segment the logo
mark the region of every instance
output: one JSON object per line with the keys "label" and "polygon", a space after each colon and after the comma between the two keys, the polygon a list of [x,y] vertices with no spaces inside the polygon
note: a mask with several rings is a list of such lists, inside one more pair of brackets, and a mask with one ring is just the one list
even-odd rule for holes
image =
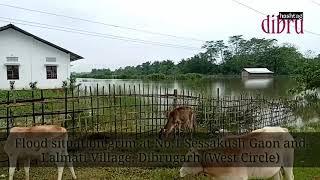
{"label": "logo", "polygon": [[261,26],[263,31],[268,34],[279,34],[284,33],[291,34],[289,33],[303,34],[303,12],[279,12],[279,15],[275,16],[276,15],[267,15],[266,19],[262,20]]}

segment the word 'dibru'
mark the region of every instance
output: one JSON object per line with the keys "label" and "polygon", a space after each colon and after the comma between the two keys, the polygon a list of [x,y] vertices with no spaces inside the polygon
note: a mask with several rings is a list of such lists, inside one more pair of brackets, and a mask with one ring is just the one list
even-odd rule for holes
{"label": "word 'dibru'", "polygon": [[303,12],[279,12],[279,16],[271,15],[272,16],[268,15],[267,16],[264,20],[263,19],[261,25],[262,29],[265,33],[272,34],[279,34],[284,33],[291,34],[289,33],[294,32],[297,34],[303,34]]}

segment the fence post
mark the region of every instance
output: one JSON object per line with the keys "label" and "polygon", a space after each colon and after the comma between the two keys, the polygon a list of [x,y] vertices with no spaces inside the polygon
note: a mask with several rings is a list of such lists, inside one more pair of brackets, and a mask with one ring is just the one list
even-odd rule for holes
{"label": "fence post", "polygon": [[90,97],[90,101],[91,115],[91,121],[92,129],[94,129],[94,121],[93,123],[94,119],[94,115],[93,104],[92,89],[90,85],[89,89]]}
{"label": "fence post", "polygon": [[153,134],[154,126],[154,86],[152,86],[151,89],[151,111],[152,115],[151,113],[152,117],[151,116],[152,119],[151,126],[151,130]]}
{"label": "fence post", "polygon": [[169,92],[168,87],[165,89],[166,93],[166,112],[169,113]]}
{"label": "fence post", "polygon": [[77,103],[78,117],[77,116],[78,120],[78,123],[77,128],[80,129],[81,132],[81,112],[79,111],[80,109],[80,87],[78,84],[77,89]]}
{"label": "fence post", "polygon": [[68,106],[67,108],[68,104],[68,101],[67,103],[68,97],[67,98],[68,91],[67,93],[68,89],[66,87],[65,90],[65,111],[64,126],[66,129],[67,125],[66,121],[68,112],[67,113],[68,110]]}
{"label": "fence post", "polygon": [[134,84],[133,88],[134,98],[134,105],[135,111],[134,109],[135,124],[135,134],[136,138],[138,138],[137,134],[138,136],[138,125],[137,110],[138,112],[137,107],[137,98],[136,87]]}
{"label": "fence post", "polygon": [[[161,90],[161,86],[159,86],[159,110],[158,111],[160,114],[158,118],[159,118],[159,123],[161,127],[162,117],[161,119],[162,107],[162,99],[161,98],[162,94]],[[159,130],[157,129],[158,127],[158,121],[156,121],[156,130]]]}
{"label": "fence post", "polygon": [[[150,112],[149,111],[144,114],[148,117],[145,117],[147,122],[148,123],[144,122],[144,126],[147,126],[147,133],[149,136],[150,132],[149,133],[150,125],[150,118],[149,120],[150,116]],[[150,86],[148,83],[147,92],[147,103],[149,107],[150,104]],[[153,110],[152,113],[153,115]],[[145,105],[144,107],[146,107]],[[148,125],[145,125],[146,124]]]}
{"label": "fence post", "polygon": [[119,85],[118,88],[119,88],[118,93],[119,91],[119,110],[120,124],[120,131],[123,136],[122,132],[123,126],[122,108],[122,97],[120,96],[122,96],[121,92],[122,94],[121,89],[121,85]]}
{"label": "fence post", "polygon": [[[128,117],[127,112],[127,108],[129,109],[127,106],[127,97],[128,99],[127,95],[128,95],[126,88],[126,84],[124,82],[123,87],[123,92],[124,98],[123,96],[124,102],[124,106],[125,110],[124,113],[125,127],[125,131],[127,134],[128,128],[128,121],[127,123],[128,119],[127,121]],[[129,92],[130,90],[130,84],[129,86]]]}
{"label": "fence post", "polygon": [[34,90],[32,90],[32,108],[33,122],[33,126],[35,123],[35,110],[34,97]]}
{"label": "fence post", "polygon": [[43,125],[44,123],[44,100],[43,91],[41,88],[41,108],[42,122],[41,124]]}
{"label": "fence post", "polygon": [[[85,86],[84,95],[84,104],[87,105],[87,97],[88,99],[87,94],[87,86]],[[89,116],[87,117],[85,117],[85,131],[87,135],[88,129],[88,122]],[[85,109],[88,110],[86,106],[85,105]]]}
{"label": "fence post", "polygon": [[[241,93],[240,97],[240,101],[239,98],[238,96],[238,99],[239,100],[238,103],[237,113],[235,115],[235,119],[238,123],[238,133],[240,132],[241,134],[241,130],[243,127],[243,120],[241,123],[239,118],[238,120],[238,116],[239,117],[241,117],[241,113],[242,111],[245,115],[245,108],[242,107],[242,100],[243,98]],[[239,116],[238,115],[239,113]],[[244,118],[244,115],[243,116]]]}
{"label": "fence post", "polygon": [[114,112],[114,123],[115,131],[115,135],[117,135],[117,114],[116,99],[116,91],[115,84],[113,84],[113,106],[114,110],[113,108]]}
{"label": "fence post", "polygon": [[201,105],[202,107],[201,108],[204,115],[204,122],[208,123],[206,122],[208,122],[207,115],[207,103],[209,102],[205,101],[208,99],[204,99],[203,94],[204,93],[201,93],[201,97],[199,93],[199,97],[201,101]]}
{"label": "fence post", "polygon": [[84,95],[85,96],[84,100],[85,100],[84,104],[87,104],[87,86],[85,86]]}
{"label": "fence post", "polygon": [[75,114],[74,110],[75,112],[75,107],[74,102],[75,104],[74,95],[74,88],[73,86],[71,90],[72,92],[72,127],[73,131],[72,129],[73,135],[74,136],[75,122]]}
{"label": "fence post", "polygon": [[142,93],[141,98],[142,96],[143,103],[142,108],[143,106],[143,112],[141,111],[139,112],[144,114],[143,115],[143,119],[141,119],[141,123],[143,126],[143,132],[147,131],[144,129],[146,129],[145,122],[146,118],[146,114],[145,110],[146,111],[145,109],[146,105],[145,107],[146,103],[146,100],[144,94],[145,96],[145,92],[144,88],[145,86],[146,85],[142,84]]}
{"label": "fence post", "polygon": [[182,93],[182,103],[184,107],[185,104],[185,93],[183,88]]}
{"label": "fence post", "polygon": [[105,92],[105,88],[106,87],[102,86],[102,103],[103,109],[102,107],[103,112],[102,113],[104,117],[105,114],[105,99],[106,101]]}
{"label": "fence post", "polygon": [[141,88],[140,83],[138,87],[139,95],[139,121],[140,119],[139,124],[139,132],[141,136],[142,128],[141,130],[142,118],[142,99],[143,97],[141,95]]}
{"label": "fence post", "polygon": [[217,106],[219,109],[220,105],[219,107],[220,103],[220,99],[219,95],[220,97],[219,88],[217,88]]}
{"label": "fence post", "polygon": [[209,132],[212,132],[212,123],[215,122],[216,122],[215,117],[215,113],[214,102],[214,98],[211,97],[210,99],[211,103],[210,101],[211,109],[211,115],[209,123]]}
{"label": "fence post", "polygon": [[108,98],[109,110],[110,114],[109,118],[110,122],[109,121],[110,127],[110,133],[112,133],[112,120],[113,114],[112,107],[113,109],[112,103],[113,105],[112,101],[113,102],[111,98],[111,86],[112,85],[108,84]]}
{"label": "fence post", "polygon": [[13,122],[9,122],[9,107],[10,101],[9,103],[10,99],[10,91],[7,91],[7,114],[6,112],[7,116],[7,138],[9,134],[9,130],[10,126],[9,128],[9,123],[12,123],[13,126]]}
{"label": "fence post", "polygon": [[177,89],[174,89],[174,98],[173,103],[174,109],[177,105],[177,101],[178,93]]}
{"label": "fence post", "polygon": [[99,86],[97,82],[96,86],[96,90],[97,100],[97,107],[96,114],[97,112],[96,126],[96,131],[99,132],[99,114],[100,116],[99,111]]}

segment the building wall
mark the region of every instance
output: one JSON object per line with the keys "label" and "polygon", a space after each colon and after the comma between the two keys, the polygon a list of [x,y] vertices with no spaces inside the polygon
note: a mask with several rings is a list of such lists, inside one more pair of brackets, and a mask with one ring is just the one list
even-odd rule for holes
{"label": "building wall", "polygon": [[[67,79],[70,75],[70,55],[48,45],[43,43],[12,29],[8,29],[0,32],[0,89],[9,89],[9,82],[12,80],[7,80],[7,68],[4,63],[7,63],[7,57],[18,57],[19,69],[19,80],[15,80],[15,89],[29,88],[29,83],[37,81],[38,82],[37,87],[40,88],[58,88],[62,86],[62,81]],[[57,64],[57,79],[47,79],[45,66],[46,62],[46,57],[56,57],[56,62],[50,64]]]}
{"label": "building wall", "polygon": [[256,78],[261,77],[272,77],[273,75],[274,74],[264,73],[249,73],[249,76],[247,76],[251,78],[258,77]]}
{"label": "building wall", "polygon": [[246,71],[242,71],[242,77],[248,77],[249,75],[250,74]]}

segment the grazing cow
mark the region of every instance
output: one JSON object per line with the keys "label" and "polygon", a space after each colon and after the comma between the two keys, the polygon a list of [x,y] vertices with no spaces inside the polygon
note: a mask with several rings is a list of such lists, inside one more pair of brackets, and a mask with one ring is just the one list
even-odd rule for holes
{"label": "grazing cow", "polygon": [[165,137],[166,138],[176,129],[180,130],[179,131],[179,132],[183,129],[189,131],[189,132],[193,131],[196,127],[196,123],[195,116],[192,109],[189,107],[178,107],[167,113],[167,117],[168,119],[166,125],[161,130],[159,136],[161,138]]}
{"label": "grazing cow", "polygon": [[[267,179],[273,177],[273,179],[280,180],[282,174],[281,170],[283,170],[284,176],[286,180],[294,180],[293,170],[294,148],[285,148],[281,147],[283,148],[276,149],[279,158],[279,162],[275,164],[267,165],[261,163],[257,164],[253,164],[257,162],[249,162],[249,164],[239,164],[232,162],[225,162],[227,161],[219,162],[209,162],[204,162],[202,158],[199,162],[185,162],[180,170],[180,176],[183,177],[187,175],[196,175],[202,173],[206,174],[210,176],[214,177],[214,179],[233,180],[245,180],[255,178],[263,179]],[[286,142],[293,142],[294,140],[286,128],[276,127],[264,127],[264,128],[256,130],[248,134],[239,136],[232,135],[224,138],[224,140],[228,140],[236,138],[243,140],[244,143],[248,143],[252,140],[263,142]],[[238,148],[228,148],[223,150],[224,155],[238,155],[242,154],[251,153],[255,155],[260,155],[266,153],[270,154],[275,152],[275,148],[264,147],[261,143],[259,148],[246,147]],[[212,149],[196,149],[192,148],[188,153],[187,156],[198,156],[202,157],[215,150]]]}
{"label": "grazing cow", "polygon": [[[13,180],[14,173],[19,159],[24,161],[25,176],[27,180],[29,180],[30,159],[35,158],[41,158],[44,154],[55,155],[60,154],[67,157],[68,156],[67,147],[68,136],[67,131],[65,128],[54,125],[41,125],[43,126],[25,127],[15,127],[11,128],[10,133],[4,147],[4,150],[7,154],[9,158],[9,180]],[[58,161],[54,163],[56,163],[58,167],[58,180],[61,180],[65,162]],[[66,160],[70,170],[72,174],[72,178],[76,180],[76,177],[72,163]],[[50,142],[54,142],[61,142],[62,146],[56,147],[50,146]],[[45,140],[48,144],[39,147],[39,142],[44,142]]]}

